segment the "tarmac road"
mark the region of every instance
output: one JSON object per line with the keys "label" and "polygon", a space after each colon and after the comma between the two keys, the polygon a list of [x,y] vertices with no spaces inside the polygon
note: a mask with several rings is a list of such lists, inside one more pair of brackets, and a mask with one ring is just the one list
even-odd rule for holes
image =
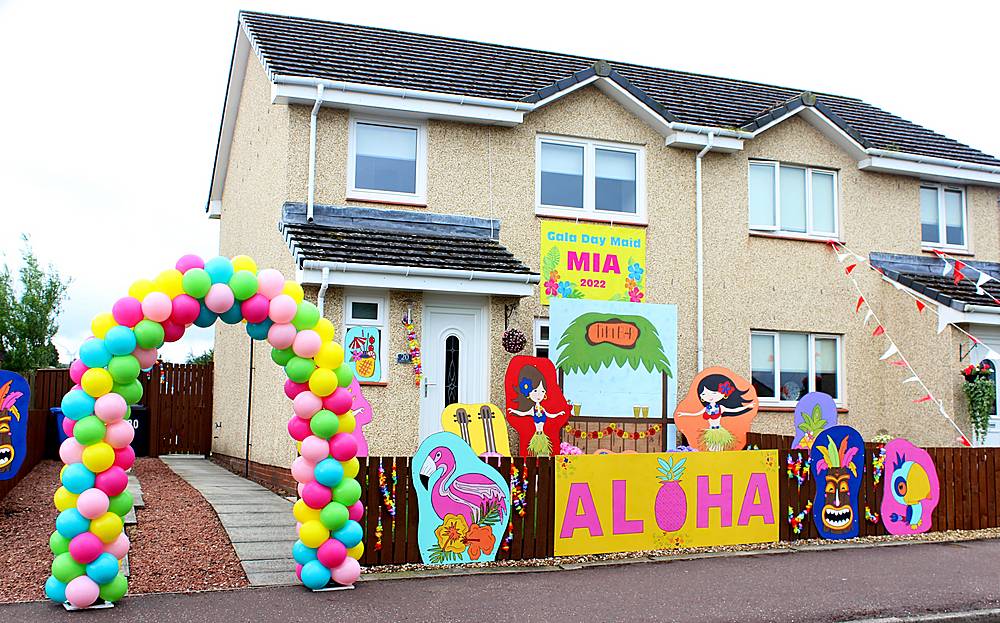
{"label": "tarmac road", "polygon": [[0,621],[164,623],[195,622],[367,623],[371,621],[581,621],[831,621],[1000,608],[1000,539],[959,543],[930,543],[707,558],[684,561],[640,563],[569,570],[366,581],[353,590],[312,593],[299,586],[250,589],[236,591],[129,596],[111,610],[68,613],[53,603],[33,602],[0,607]]}

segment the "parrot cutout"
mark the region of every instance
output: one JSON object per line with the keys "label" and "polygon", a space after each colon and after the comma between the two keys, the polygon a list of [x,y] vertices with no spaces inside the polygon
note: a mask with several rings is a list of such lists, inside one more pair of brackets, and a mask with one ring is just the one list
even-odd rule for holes
{"label": "parrot cutout", "polygon": [[884,481],[884,494],[881,509],[881,516],[886,529],[891,535],[927,533],[931,526],[931,515],[938,503],[940,494],[939,483],[933,461],[927,452],[904,439],[894,439],[885,446],[886,463],[890,468]]}

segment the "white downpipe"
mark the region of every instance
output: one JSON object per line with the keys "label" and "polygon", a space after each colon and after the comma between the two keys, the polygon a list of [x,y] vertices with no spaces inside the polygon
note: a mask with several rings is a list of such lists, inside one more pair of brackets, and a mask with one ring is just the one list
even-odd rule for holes
{"label": "white downpipe", "polygon": [[303,268],[309,270],[324,270],[324,280],[328,275],[327,271],[333,271],[346,273],[351,272],[374,274],[387,274],[409,276],[421,276],[484,281],[494,281],[533,284],[539,283],[541,277],[535,274],[505,273],[451,269],[442,269],[412,266],[403,266],[307,260],[303,262]]}
{"label": "white downpipe", "polygon": [[316,85],[316,92],[315,101],[311,112],[310,123],[309,167],[308,178],[307,221],[308,223],[313,222],[315,186],[316,158],[316,137],[317,131],[318,113],[323,101],[324,84],[320,83]]}
{"label": "white downpipe", "polygon": [[329,285],[329,268],[325,266],[322,270],[322,278],[317,298],[317,304],[321,317],[325,317],[325,295]]}
{"label": "white downpipe", "polygon": [[697,313],[696,317],[697,335],[697,371],[704,369],[704,277],[703,234],[703,202],[702,179],[702,157],[712,149],[715,136],[714,132],[708,132],[706,146],[696,155],[696,253]]}

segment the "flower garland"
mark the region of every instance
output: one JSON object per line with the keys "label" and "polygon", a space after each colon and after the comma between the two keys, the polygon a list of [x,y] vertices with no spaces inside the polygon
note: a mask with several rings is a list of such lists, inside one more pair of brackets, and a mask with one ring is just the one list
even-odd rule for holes
{"label": "flower garland", "polygon": [[797,458],[793,459],[791,453],[788,453],[786,461],[786,472],[788,479],[797,481],[797,485],[800,490],[804,482],[809,479],[810,473],[810,463],[808,458],[804,457],[802,453],[797,453]]}
{"label": "flower garland", "polygon": [[865,517],[869,522],[873,524],[877,524],[880,520],[880,516],[878,512],[873,513],[870,508],[867,504],[865,507]]}
{"label": "flower garland", "polygon": [[519,516],[524,517],[526,512],[526,501],[528,490],[528,483],[526,466],[522,468],[522,474],[519,478],[517,467],[511,464],[510,473],[510,484],[512,509],[517,512]]}
{"label": "flower garland", "polygon": [[804,527],[804,523],[812,508],[813,504],[812,500],[808,500],[803,510],[796,514],[791,506],[788,507],[788,522],[794,534],[800,534]]}
{"label": "flower garland", "polygon": [[390,491],[384,468],[380,463],[379,468],[379,486],[383,503],[390,516],[394,518],[396,513],[395,495],[397,482],[397,474],[395,461],[393,461],[391,474],[392,482],[392,486]]}
{"label": "flower garland", "polygon": [[885,447],[885,443],[879,443],[877,452],[873,454],[873,481],[875,485],[878,485],[883,475],[886,455]]}
{"label": "flower garland", "polygon": [[514,523],[510,522],[501,549],[504,551],[509,551],[513,538],[513,524]]}
{"label": "flower garland", "polygon": [[567,427],[566,432],[577,438],[601,439],[605,437],[614,435],[620,438],[635,440],[651,437],[662,429],[662,425],[657,424],[650,426],[646,431],[628,432],[615,423],[608,425],[605,429],[597,431],[585,431],[581,429]]}
{"label": "flower garland", "polygon": [[406,340],[408,349],[411,359],[415,380],[415,384],[418,388],[421,382],[422,372],[420,349],[419,341],[409,313],[404,317],[402,321],[407,333]]}

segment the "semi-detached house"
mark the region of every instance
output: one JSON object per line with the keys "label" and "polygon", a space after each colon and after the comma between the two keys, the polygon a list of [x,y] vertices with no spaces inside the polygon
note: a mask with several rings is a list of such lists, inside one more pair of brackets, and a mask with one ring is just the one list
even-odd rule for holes
{"label": "semi-detached house", "polygon": [[[753,380],[763,403],[754,430],[791,434],[791,406],[802,393],[820,389],[836,397],[841,419],[869,437],[884,431],[924,444],[954,445],[957,434],[932,404],[918,403],[901,370],[880,360],[886,346],[855,311],[857,293],[827,242],[838,241],[882,271],[853,271],[872,309],[949,416],[969,430],[959,369],[1000,349],[1000,290],[993,281],[977,294],[976,270],[1000,278],[1000,160],[854,98],[563,54],[301,18],[242,12],[239,20],[207,212],[220,221],[221,254],[251,254],[259,264],[294,274],[337,327],[339,339],[361,336],[378,363],[358,374],[376,417],[365,429],[373,455],[410,455],[422,435],[436,429],[445,403],[503,402],[502,376],[509,358],[500,345],[504,327],[519,327],[529,338],[528,349],[545,356],[548,349],[547,307],[540,302],[540,234],[543,221],[566,219],[646,232],[646,302],[678,306],[678,387],[685,389],[700,366],[724,365]],[[244,459],[249,412],[251,462],[287,466],[295,453],[283,429],[290,407],[278,388],[284,377],[264,342],[253,345],[240,326],[217,327],[214,453]],[[411,365],[396,360],[408,350],[402,319],[408,313],[420,338],[424,376],[417,387]],[[986,343],[978,347],[952,326],[938,333],[933,315],[918,312],[911,294]],[[969,264],[973,278],[955,284],[934,249]],[[251,348],[255,349],[252,390],[246,370]]]}

